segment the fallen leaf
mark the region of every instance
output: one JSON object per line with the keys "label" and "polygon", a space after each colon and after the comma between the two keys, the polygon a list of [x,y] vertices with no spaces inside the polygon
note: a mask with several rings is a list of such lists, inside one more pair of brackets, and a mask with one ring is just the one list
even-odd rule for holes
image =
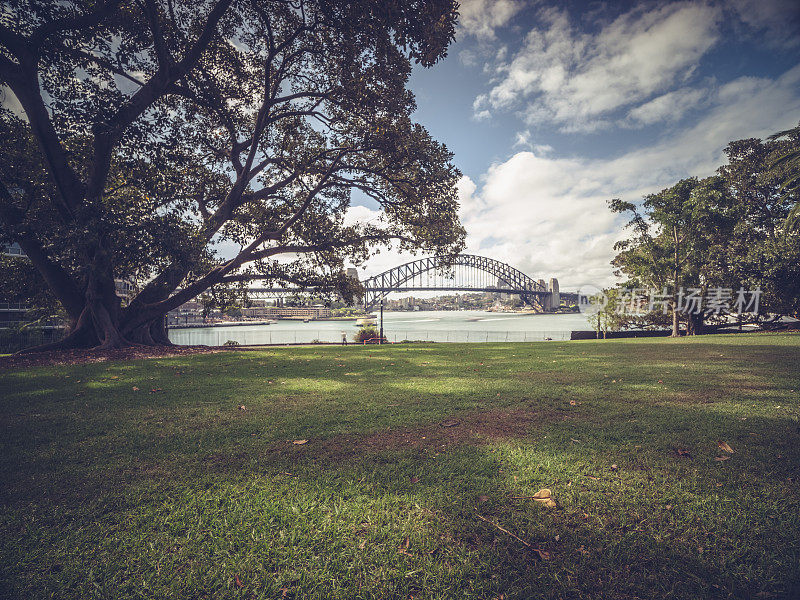
{"label": "fallen leaf", "polygon": [[676,449],[677,456],[685,457],[691,459],[692,457],[689,451],[685,449],[680,448]]}
{"label": "fallen leaf", "polygon": [[576,401],[574,400],[570,400],[569,404],[572,406],[575,406],[576,405]]}
{"label": "fallen leaf", "polygon": [[735,452],[727,442],[719,441],[717,443],[720,449],[731,454]]}
{"label": "fallen leaf", "polygon": [[614,471],[618,470],[618,466],[616,464],[612,464],[611,466],[611,470]]}
{"label": "fallen leaf", "polygon": [[398,553],[410,556],[411,555],[408,551],[408,550],[410,546],[410,540],[408,536],[406,536],[403,541],[398,548]]}
{"label": "fallen leaf", "polygon": [[415,476],[412,476],[410,480],[412,484],[418,483],[419,481],[419,477]]}
{"label": "fallen leaf", "polygon": [[244,587],[238,576],[238,574],[235,575],[235,580],[236,586],[240,588]]}
{"label": "fallen leaf", "polygon": [[453,427],[459,425],[459,421],[457,420],[449,420],[442,422],[441,426],[446,427]]}
{"label": "fallen leaf", "polygon": [[550,556],[549,552],[542,550],[538,548],[532,548],[532,549],[538,556],[541,560],[549,560]]}
{"label": "fallen leaf", "polygon": [[364,549],[366,544],[366,540],[363,540],[359,543],[358,548],[360,549]]}
{"label": "fallen leaf", "polygon": [[247,410],[246,409],[245,405],[240,405],[239,408],[239,410],[243,411]]}
{"label": "fallen leaf", "polygon": [[486,495],[482,495],[478,497],[479,504],[480,503],[484,503],[488,501],[489,499],[490,498]]}
{"label": "fallen leaf", "polygon": [[134,391],[139,391],[139,388],[137,386],[133,386],[132,389]]}
{"label": "fallen leaf", "polygon": [[728,460],[732,457],[728,456],[717,456],[719,457],[715,457],[715,461],[723,461]]}
{"label": "fallen leaf", "polygon": [[531,498],[541,503],[548,508],[552,508],[556,507],[556,503],[552,498],[552,494],[550,489],[542,489],[535,493]]}
{"label": "fallen leaf", "polygon": [[294,440],[293,443],[295,445],[301,445],[306,444],[308,440],[306,439],[302,439],[298,440]]}

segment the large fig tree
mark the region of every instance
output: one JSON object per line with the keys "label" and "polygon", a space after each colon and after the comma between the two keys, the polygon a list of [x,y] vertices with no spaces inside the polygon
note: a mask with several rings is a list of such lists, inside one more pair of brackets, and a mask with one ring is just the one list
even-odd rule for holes
{"label": "large fig tree", "polygon": [[[63,306],[72,326],[62,345],[115,347],[131,343],[168,343],[162,321],[165,313],[212,287],[262,278],[269,283],[353,291],[342,271],[346,261],[357,264],[390,242],[403,249],[450,255],[459,251],[465,234],[458,220],[455,184],[459,175],[449,151],[411,118],[416,105],[407,85],[413,63],[428,67],[444,57],[453,36],[457,4],[452,0],[84,0],[6,0],[0,15],[0,80],[4,104],[1,122],[0,211],[3,241],[17,241]],[[355,195],[381,208],[381,218],[365,225],[346,218]],[[115,292],[115,278],[139,282],[139,292],[124,306]]]}

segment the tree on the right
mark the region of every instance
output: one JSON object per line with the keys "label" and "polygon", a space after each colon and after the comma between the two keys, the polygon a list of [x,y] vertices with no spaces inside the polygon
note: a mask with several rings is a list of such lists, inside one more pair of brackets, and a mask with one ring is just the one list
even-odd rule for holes
{"label": "tree on the right", "polygon": [[716,175],[704,179],[688,178],[647,197],[637,204],[616,199],[609,202],[612,211],[629,215],[631,236],[614,245],[619,252],[612,262],[616,275],[629,278],[622,286],[629,289],[644,288],[664,291],[663,313],[642,316],[642,324],[671,326],[673,336],[680,336],[682,320],[688,334],[702,333],[707,319],[726,320],[728,315],[704,310],[685,310],[681,290],[692,289],[705,298],[713,289],[760,290],[759,306],[753,317],[757,322],[766,316],[800,315],[800,233],[793,225],[791,214],[796,209],[800,188],[785,183],[796,179],[797,162],[779,159],[797,152],[800,147],[800,130],[795,129],[778,139],[748,139],[731,142],[724,150],[729,162],[719,168]]}

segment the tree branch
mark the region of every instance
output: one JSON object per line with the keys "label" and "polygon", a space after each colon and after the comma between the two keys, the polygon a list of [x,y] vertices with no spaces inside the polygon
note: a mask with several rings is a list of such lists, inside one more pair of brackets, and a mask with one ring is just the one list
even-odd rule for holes
{"label": "tree branch", "polygon": [[56,20],[44,24],[35,30],[31,38],[32,45],[37,48],[50,36],[61,31],[72,29],[81,30],[89,29],[99,23],[116,9],[120,0],[107,0],[96,9],[88,13]]}
{"label": "tree branch", "polygon": [[22,68],[19,79],[8,82],[24,110],[42,153],[56,184],[61,202],[56,206],[63,218],[67,221],[72,219],[85,194],[83,183],[69,164],[66,153],[52,123],[41,93],[35,64],[25,63]]}
{"label": "tree branch", "polygon": [[[66,271],[59,265],[51,260],[41,244],[34,235],[23,230],[11,235],[13,239],[18,243],[73,320],[77,320],[84,306],[84,299],[78,287]],[[9,229],[19,227],[23,222],[24,214],[14,207],[12,198],[5,184],[0,180],[0,220]]]}

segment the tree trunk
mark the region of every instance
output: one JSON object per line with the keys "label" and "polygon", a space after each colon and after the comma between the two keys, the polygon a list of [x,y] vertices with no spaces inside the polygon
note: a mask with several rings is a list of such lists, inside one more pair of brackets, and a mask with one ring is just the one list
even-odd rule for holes
{"label": "tree trunk", "polygon": [[679,243],[677,231],[677,228],[673,226],[674,252],[673,292],[672,293],[672,330],[671,337],[680,337],[680,330],[678,312],[678,298],[679,270]]}
{"label": "tree trunk", "polygon": [[672,311],[672,330],[671,337],[680,337],[680,325],[679,321],[678,312],[676,308],[676,304],[673,304]]}
{"label": "tree trunk", "polygon": [[165,325],[165,318],[162,314],[143,324],[138,326],[124,336],[133,342],[145,345],[173,345],[168,336]]}
{"label": "tree trunk", "polygon": [[704,325],[704,316],[702,312],[696,313],[689,313],[687,321],[687,335],[700,335],[703,333]]}
{"label": "tree trunk", "polygon": [[106,252],[97,245],[90,253],[92,267],[89,273],[86,289],[86,305],[90,312],[99,344],[99,349],[111,349],[130,345],[131,341],[125,338],[120,330],[121,300],[116,293],[116,285]]}
{"label": "tree trunk", "polygon": [[26,353],[43,351],[82,348],[112,349],[135,345],[171,345],[164,324],[164,314],[143,309],[132,314],[123,311],[120,298],[116,293],[116,284],[111,270],[102,250],[96,250],[92,258],[83,296],[83,306],[78,317],[72,322],[67,335],[60,341],[30,348],[20,351]]}

